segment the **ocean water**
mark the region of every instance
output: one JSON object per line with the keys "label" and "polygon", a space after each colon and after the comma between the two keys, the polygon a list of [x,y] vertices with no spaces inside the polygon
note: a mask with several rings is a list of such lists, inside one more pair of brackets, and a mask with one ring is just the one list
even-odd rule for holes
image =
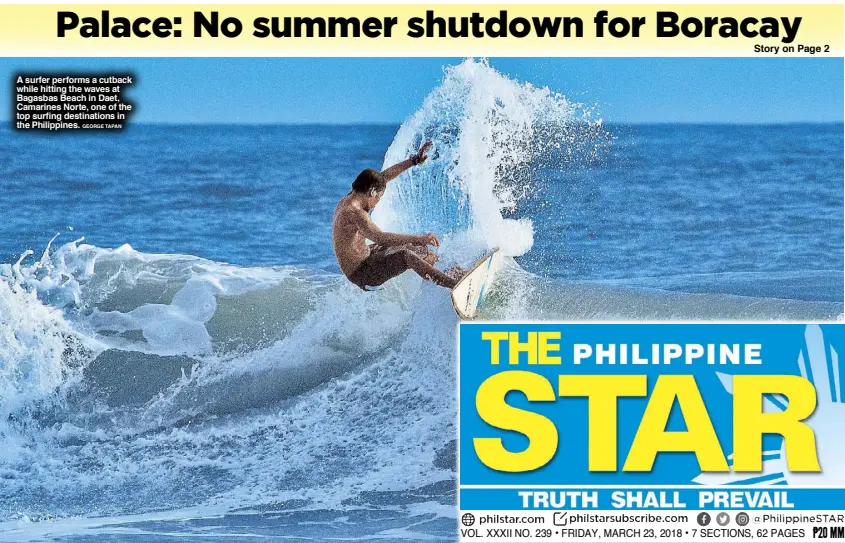
{"label": "ocean water", "polygon": [[373,217],[385,230],[438,233],[443,262],[467,263],[494,245],[510,257],[482,315],[489,319],[643,320],[648,319],[839,320],[843,311],[843,129],[841,125],[612,125],[553,91],[510,79],[481,62],[468,61],[447,70],[442,82],[401,126],[133,126],[120,135],[31,135],[0,131],[0,166],[5,214],[0,232],[0,540],[153,541],[298,538],[307,541],[455,541],[455,317],[445,291],[406,274],[373,293],[363,293],[340,277],[331,250],[330,223],[334,206],[360,169],[397,163],[427,138],[436,142],[430,161],[393,182]]}

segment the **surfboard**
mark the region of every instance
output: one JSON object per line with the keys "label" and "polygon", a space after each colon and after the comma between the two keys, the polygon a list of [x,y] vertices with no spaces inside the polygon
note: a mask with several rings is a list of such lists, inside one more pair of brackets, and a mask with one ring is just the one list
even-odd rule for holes
{"label": "surfboard", "polygon": [[493,249],[490,253],[486,254],[477,261],[451,291],[452,304],[458,316],[464,320],[470,320],[475,318],[496,273],[501,268],[503,259],[498,249]]}

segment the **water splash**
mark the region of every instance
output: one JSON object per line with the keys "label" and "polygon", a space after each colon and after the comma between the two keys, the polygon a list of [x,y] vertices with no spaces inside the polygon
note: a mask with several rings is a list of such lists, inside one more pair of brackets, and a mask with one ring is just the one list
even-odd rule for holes
{"label": "water splash", "polygon": [[600,120],[593,121],[589,110],[548,89],[510,79],[494,69],[487,62],[469,59],[459,65],[446,68],[442,83],[428,95],[420,108],[400,128],[385,157],[385,166],[401,161],[418,149],[422,142],[430,139],[434,144],[430,160],[393,184],[374,214],[376,222],[389,229],[420,232],[433,231],[450,239],[452,244],[444,250],[488,249],[499,246],[508,256],[519,256],[530,250],[533,244],[533,225],[529,217],[519,217],[519,205],[531,191],[538,190],[532,178],[543,168],[551,164],[562,166],[577,155],[594,152],[597,145],[607,139]]}
{"label": "water splash", "polygon": [[50,397],[63,384],[78,377],[81,361],[91,346],[69,326],[59,311],[40,302],[35,292],[27,289],[16,283],[0,278],[0,421],[6,422],[11,414],[35,401]]}

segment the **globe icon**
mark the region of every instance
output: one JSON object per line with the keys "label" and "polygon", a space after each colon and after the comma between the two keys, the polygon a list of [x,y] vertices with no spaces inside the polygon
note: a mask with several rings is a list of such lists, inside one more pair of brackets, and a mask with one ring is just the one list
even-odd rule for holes
{"label": "globe icon", "polygon": [[466,513],[461,517],[461,521],[463,525],[468,527],[473,525],[475,521],[475,516],[470,513]]}

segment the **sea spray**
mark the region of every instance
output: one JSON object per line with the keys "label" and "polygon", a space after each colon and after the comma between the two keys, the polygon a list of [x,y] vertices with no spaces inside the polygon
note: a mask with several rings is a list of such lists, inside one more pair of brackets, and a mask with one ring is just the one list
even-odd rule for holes
{"label": "sea spray", "polygon": [[388,166],[410,155],[427,139],[434,142],[430,161],[412,170],[410,175],[393,183],[374,213],[375,221],[388,229],[419,232],[432,231],[451,238],[443,250],[454,259],[462,252],[473,252],[498,247],[508,256],[519,256],[530,250],[533,244],[533,226],[529,217],[519,217],[519,203],[538,186],[533,179],[540,169],[551,164],[566,164],[567,158],[593,148],[608,140],[600,121],[592,120],[590,109],[569,101],[561,94],[508,78],[491,67],[487,62],[469,59],[456,66],[447,68],[442,83],[428,95],[420,108],[401,127],[386,154],[384,164]]}
{"label": "sea spray", "polygon": [[59,311],[39,301],[35,292],[5,278],[0,278],[0,421],[6,421],[11,414],[34,401],[50,397],[69,379],[78,377],[78,371],[85,356],[85,343],[65,320]]}

